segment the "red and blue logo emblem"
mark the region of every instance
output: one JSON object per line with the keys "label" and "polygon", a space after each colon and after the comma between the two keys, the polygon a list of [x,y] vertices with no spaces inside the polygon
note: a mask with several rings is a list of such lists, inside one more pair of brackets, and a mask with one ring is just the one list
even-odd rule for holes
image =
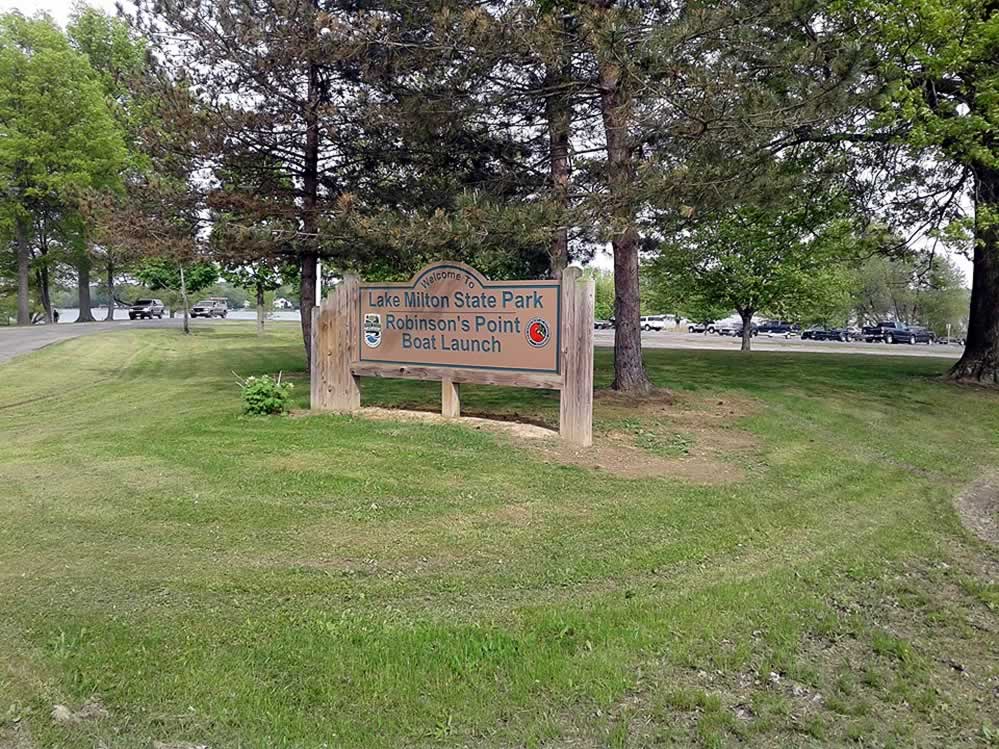
{"label": "red and blue logo emblem", "polygon": [[538,318],[534,318],[529,321],[526,330],[526,337],[528,342],[532,347],[541,348],[547,345],[551,338],[549,325],[545,320]]}

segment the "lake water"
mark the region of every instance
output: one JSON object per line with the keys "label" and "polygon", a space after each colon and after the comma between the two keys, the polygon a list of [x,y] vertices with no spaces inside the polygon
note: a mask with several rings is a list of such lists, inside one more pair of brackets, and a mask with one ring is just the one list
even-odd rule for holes
{"label": "lake water", "polygon": [[[300,321],[300,316],[298,310],[283,310],[281,311],[271,311],[268,316],[268,321]],[[256,309],[229,310],[228,319],[254,321],[256,320]],[[78,318],[78,308],[58,308],[59,318],[59,324],[72,323]],[[104,307],[92,309],[92,316],[99,321],[104,321],[107,311]],[[114,309],[114,320],[129,320],[127,309]],[[168,317],[168,312],[164,317]],[[182,315],[178,314],[178,318]]]}

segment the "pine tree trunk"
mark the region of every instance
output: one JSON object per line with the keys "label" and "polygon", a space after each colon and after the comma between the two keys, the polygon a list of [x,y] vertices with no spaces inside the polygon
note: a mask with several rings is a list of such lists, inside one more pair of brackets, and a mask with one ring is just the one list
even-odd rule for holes
{"label": "pine tree trunk", "polygon": [[185,275],[183,265],[180,265],[180,289],[183,307],[183,330],[184,334],[190,334],[189,315],[189,304],[187,292]]}
{"label": "pine tree trunk", "polygon": [[106,271],[106,284],[108,297],[107,310],[105,321],[114,321],[114,315],[115,306],[114,295],[114,263],[109,254]]}
{"label": "pine tree trunk", "polygon": [[[569,202],[570,167],[569,154],[572,106],[569,89],[572,73],[569,45],[563,42],[560,50],[561,60],[559,65],[548,68],[545,79],[546,95],[546,114],[549,136],[551,186],[554,200],[561,216],[567,217]],[[550,270],[552,278],[560,278],[569,261],[568,244],[568,227],[561,226],[553,231],[550,252]],[[566,36],[569,32],[568,25],[563,17],[562,31]]]}
{"label": "pine tree trunk", "polygon": [[981,166],[974,168],[975,240],[971,300],[968,331],[964,353],[959,361],[949,372],[949,379],[987,384],[999,384],[999,227],[995,218],[999,213],[999,169]]}
{"label": "pine tree trunk", "polygon": [[90,290],[90,280],[91,260],[87,255],[81,258],[77,268],[78,272],[78,316],[75,322],[96,322],[92,314]]}
{"label": "pine tree trunk", "polygon": [[256,303],[257,325],[257,335],[261,337],[264,333],[264,289],[262,284],[258,282],[256,285]]}
{"label": "pine tree trunk", "polygon": [[742,322],[741,351],[748,352],[751,350],[752,333],[752,317],[755,311],[751,309],[744,309],[739,310],[740,316]]}
{"label": "pine tree trunk", "polygon": [[45,320],[47,324],[54,324],[55,318],[51,300],[49,271],[47,261],[47,242],[43,239],[39,244],[39,250],[41,257],[36,277],[39,290],[40,300],[44,309]]}
{"label": "pine tree trunk", "polygon": [[[305,118],[306,122],[306,136],[304,154],[302,228],[305,235],[305,245],[312,247],[317,245],[317,228],[316,211],[318,199],[319,119],[318,115],[320,86],[318,67],[311,63],[309,67],[308,102]],[[318,254],[314,250],[301,252],[300,297],[301,325],[306,356],[306,371],[311,371],[311,356],[312,312],[315,305],[317,276],[316,269]]]}
{"label": "pine tree trunk", "polygon": [[639,279],[639,250],[640,238],[635,223],[635,210],[628,192],[636,177],[632,142],[628,131],[630,107],[622,78],[620,65],[608,52],[600,55],[598,81],[607,152],[607,164],[613,219],[618,232],[612,239],[614,261],[615,305],[614,390],[645,394],[653,388],[643,366],[641,347]]}
{"label": "pine tree trunk", "polygon": [[38,285],[40,300],[43,307],[45,320],[46,324],[53,324],[54,320],[54,315],[51,300],[49,285],[50,286],[48,268],[43,262],[38,269],[36,279]]}
{"label": "pine tree trunk", "polygon": [[29,228],[27,220],[19,217],[16,222],[16,241],[18,286],[17,299],[17,325],[31,325],[30,304],[30,290],[29,281],[30,265]]}

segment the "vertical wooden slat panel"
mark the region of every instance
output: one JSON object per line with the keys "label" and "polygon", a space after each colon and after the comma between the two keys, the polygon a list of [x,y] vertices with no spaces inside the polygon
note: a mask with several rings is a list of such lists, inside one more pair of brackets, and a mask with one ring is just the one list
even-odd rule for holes
{"label": "vertical wooden slat panel", "polygon": [[593,351],[593,308],[595,296],[595,283],[593,279],[582,279],[580,268],[568,268],[563,274],[563,368],[564,376],[560,402],[560,436],[576,446],[589,447],[592,443]]}
{"label": "vertical wooden slat panel", "polygon": [[576,331],[575,316],[576,307],[574,303],[576,281],[581,277],[581,269],[572,265],[562,271],[560,298],[561,302],[561,367],[563,384],[560,394],[560,434],[564,439],[569,435],[572,416],[570,406],[571,400],[569,391],[575,376],[572,369],[571,354],[574,347],[573,343]]}
{"label": "vertical wooden slat panel", "polygon": [[577,280],[576,287],[576,321],[578,336],[574,353],[577,383],[576,401],[574,406],[575,422],[571,440],[578,445],[586,447],[592,445],[593,377],[593,335],[595,292],[595,280],[591,278]]}
{"label": "vertical wooden slat panel", "polygon": [[321,306],[317,306],[312,308],[312,321],[310,347],[311,353],[310,358],[311,362],[310,371],[310,409],[317,410],[321,408],[320,397],[320,359],[321,353],[319,323],[320,318]]}
{"label": "vertical wooden slat panel", "polygon": [[359,288],[359,278],[349,273],[338,286],[331,305],[331,313],[328,323],[328,343],[330,354],[329,389],[329,409],[336,411],[354,411],[360,407],[360,397],[359,380],[352,374],[351,367],[358,357],[358,337],[361,333],[358,316]]}
{"label": "vertical wooden slat panel", "polygon": [[331,333],[333,327],[330,322],[336,317],[337,292],[333,292],[322,311],[320,320],[321,330],[322,359],[321,380],[321,392],[322,410],[332,410],[331,391],[331,375],[333,364],[333,357]]}
{"label": "vertical wooden slat panel", "polygon": [[357,359],[359,281],[356,276],[348,275],[338,286],[331,290],[326,300],[314,311],[313,324],[313,358],[310,393],[312,408],[321,411],[353,411],[360,407],[359,381],[350,370]]}

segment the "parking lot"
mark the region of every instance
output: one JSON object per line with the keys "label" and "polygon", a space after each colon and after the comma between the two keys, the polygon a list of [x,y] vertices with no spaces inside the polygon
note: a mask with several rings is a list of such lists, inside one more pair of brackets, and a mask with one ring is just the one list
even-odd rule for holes
{"label": "parking lot", "polygon": [[[957,345],[925,344],[912,345],[875,343],[801,340],[797,336],[789,339],[756,336],[752,342],[752,350],[763,351],[818,353],[846,353],[862,355],[883,355],[933,357],[957,360],[961,356],[962,347]],[[665,348],[738,351],[741,340],[730,336],[665,331],[661,332],[652,331],[642,333],[643,348]],[[613,347],[614,330],[608,329],[594,331],[595,345]]]}

